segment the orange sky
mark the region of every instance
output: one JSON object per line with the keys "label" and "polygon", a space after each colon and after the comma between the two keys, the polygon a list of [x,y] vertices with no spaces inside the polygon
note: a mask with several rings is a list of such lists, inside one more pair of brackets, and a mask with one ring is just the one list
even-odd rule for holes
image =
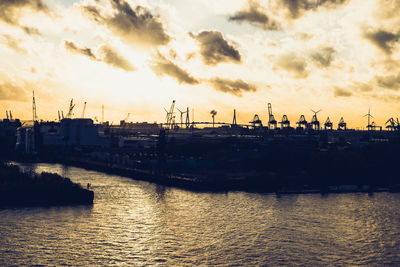
{"label": "orange sky", "polygon": [[87,102],[86,117],[101,117],[101,105],[105,105],[105,120],[118,122],[130,113],[130,121],[164,122],[165,116],[164,106],[167,110],[175,98],[178,109],[195,108],[195,120],[211,120],[210,111],[216,109],[216,121],[231,121],[234,107],[237,111],[238,123],[248,123],[256,113],[267,123],[267,103],[271,101],[277,121],[286,113],[293,124],[303,113],[309,120],[313,114],[309,109],[322,110],[318,115],[322,122],[328,116],[336,124],[342,115],[352,128],[366,126],[366,118],[362,117],[370,108],[377,124],[382,125],[391,117],[398,117],[400,78],[400,15],[400,2],[395,0],[300,0],[294,1],[218,0],[150,0],[146,1],[112,0],[53,0],[31,0],[9,1],[0,1],[0,114],[5,117],[5,110],[12,110],[15,118],[28,119],[32,117],[31,100],[33,89],[36,93],[38,119],[49,120],[56,119],[58,109],[66,113],[71,97],[76,101],[75,118],[81,115],[83,103]]}

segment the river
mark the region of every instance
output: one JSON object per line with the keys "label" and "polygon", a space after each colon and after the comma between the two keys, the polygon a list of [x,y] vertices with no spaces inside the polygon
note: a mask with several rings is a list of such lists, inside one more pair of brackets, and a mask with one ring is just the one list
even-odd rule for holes
{"label": "river", "polygon": [[55,164],[19,164],[24,170],[39,172],[45,171],[57,173],[85,186],[90,182],[95,193],[94,206],[0,209],[0,265],[127,265],[131,266],[156,265],[178,266],[187,265],[247,265],[337,265],[400,264],[400,194],[382,192],[371,195],[363,193],[331,194],[324,196],[319,194],[291,195],[260,194],[240,192],[216,193],[201,193],[166,187],[113,175]]}

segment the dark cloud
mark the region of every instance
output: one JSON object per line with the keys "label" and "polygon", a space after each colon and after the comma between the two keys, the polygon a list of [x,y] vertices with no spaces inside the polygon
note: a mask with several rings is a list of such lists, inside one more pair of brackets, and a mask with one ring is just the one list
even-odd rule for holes
{"label": "dark cloud", "polygon": [[70,41],[64,41],[65,48],[69,51],[77,54],[81,54],[90,58],[91,60],[103,62],[113,67],[122,69],[126,71],[133,71],[137,69],[126,59],[122,56],[113,48],[107,45],[104,45],[99,49],[97,57],[91,48],[86,47],[82,48],[78,46],[74,43]]}
{"label": "dark cloud", "polygon": [[396,74],[398,75],[380,76],[375,76],[375,80],[378,86],[388,89],[395,90],[399,90],[400,88],[400,74]]}
{"label": "dark cloud", "polygon": [[308,77],[307,64],[304,58],[298,56],[294,53],[290,53],[286,54],[280,55],[275,64],[275,68],[279,68],[284,70],[294,75],[294,78],[304,78]]}
{"label": "dark cloud", "polygon": [[105,45],[100,48],[100,53],[103,61],[108,64],[117,68],[120,68],[125,70],[126,71],[133,71],[137,69],[129,62],[129,61],[119,54],[116,50],[109,46]]}
{"label": "dark cloud", "polygon": [[21,27],[26,33],[31,34],[38,34],[39,32],[38,30],[30,27],[24,26],[19,24],[19,20],[21,16],[21,11],[28,8],[32,12],[44,12],[48,14],[49,10],[46,4],[41,0],[0,0],[0,20],[1,20],[13,26]]}
{"label": "dark cloud", "polygon": [[82,6],[83,11],[91,17],[97,22],[105,25],[116,34],[120,36],[124,41],[130,44],[136,44],[156,46],[166,44],[171,40],[170,36],[166,33],[163,25],[159,18],[159,17],[153,15],[147,8],[140,6],[133,8],[130,4],[123,0],[110,0],[113,9],[112,15],[103,15],[101,11],[97,7],[92,5]]}
{"label": "dark cloud", "polygon": [[66,49],[67,50],[71,52],[84,55],[88,57],[93,60],[97,60],[97,59],[93,52],[91,48],[86,48],[88,47],[82,48],[78,47],[75,43],[68,41],[64,41],[64,45]]}
{"label": "dark cloud", "polygon": [[337,97],[349,97],[353,95],[354,94],[350,91],[342,88],[336,87],[334,90],[334,96]]}
{"label": "dark cloud", "polygon": [[322,6],[328,8],[334,8],[339,5],[345,4],[350,1],[348,0],[278,0],[279,4],[287,9],[291,18],[296,19],[300,17],[304,14],[305,11],[314,10]]}
{"label": "dark cloud", "polygon": [[336,52],[336,50],[334,48],[330,47],[323,47],[311,53],[311,57],[316,63],[322,67],[329,67],[331,63],[334,59],[334,55]]}
{"label": "dark cloud", "polygon": [[279,30],[280,26],[278,22],[274,20],[269,17],[258,3],[253,0],[248,0],[248,8],[237,12],[233,15],[229,17],[229,21],[234,21],[240,23],[247,22],[253,25],[261,28],[265,30]]}
{"label": "dark cloud", "polygon": [[241,63],[241,56],[238,50],[232,45],[227,42],[219,31],[203,31],[196,35],[191,33],[189,34],[196,40],[200,46],[200,52],[204,63],[208,65],[216,65],[222,62],[228,62]]}
{"label": "dark cloud", "polygon": [[170,76],[175,79],[180,83],[184,83],[192,85],[198,84],[199,82],[196,78],[192,77],[188,72],[177,65],[159,53],[155,57],[152,63],[151,67],[154,72],[159,76],[166,75]]}
{"label": "dark cloud", "polygon": [[257,87],[255,85],[251,84],[239,79],[235,80],[232,80],[220,78],[216,77],[217,78],[213,78],[208,81],[209,83],[215,90],[224,92],[232,94],[238,96],[242,96],[242,92],[253,92],[257,91]]}
{"label": "dark cloud", "polygon": [[388,54],[392,53],[392,51],[393,47],[398,40],[399,40],[400,36],[399,34],[395,34],[382,30],[376,30],[378,31],[370,32],[365,34],[365,38],[366,38],[383,51]]}
{"label": "dark cloud", "polygon": [[19,53],[26,54],[27,54],[27,50],[19,45],[20,41],[20,40],[17,39],[10,35],[4,34],[5,35],[0,35],[0,42],[4,43],[6,45],[10,48],[14,50]]}

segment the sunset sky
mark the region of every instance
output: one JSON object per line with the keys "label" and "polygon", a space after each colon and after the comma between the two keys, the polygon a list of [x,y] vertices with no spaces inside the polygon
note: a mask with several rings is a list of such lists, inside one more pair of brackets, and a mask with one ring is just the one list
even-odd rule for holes
{"label": "sunset sky", "polygon": [[87,100],[86,117],[101,117],[101,105],[105,105],[105,120],[118,122],[131,112],[130,121],[164,122],[165,116],[164,106],[167,110],[175,98],[177,107],[182,110],[188,107],[195,110],[195,120],[211,120],[210,110],[217,110],[216,121],[231,121],[234,107],[237,111],[238,123],[248,123],[256,113],[267,123],[267,103],[272,102],[275,117],[279,122],[283,114],[287,114],[293,125],[303,113],[309,121],[312,115],[311,109],[320,110],[319,119],[324,122],[327,116],[336,124],[342,115],[351,128],[366,126],[366,118],[362,117],[370,108],[377,124],[382,125],[391,117],[399,117],[400,97],[400,0],[276,0],[267,1],[245,0],[151,0],[145,1],[119,0],[0,0],[0,113],[3,118],[6,110],[12,110],[14,117],[28,119],[32,117],[32,90],[35,90],[38,118],[44,120],[56,119],[58,109],[67,112],[70,98],[76,102],[75,118],[82,114],[83,103]]}

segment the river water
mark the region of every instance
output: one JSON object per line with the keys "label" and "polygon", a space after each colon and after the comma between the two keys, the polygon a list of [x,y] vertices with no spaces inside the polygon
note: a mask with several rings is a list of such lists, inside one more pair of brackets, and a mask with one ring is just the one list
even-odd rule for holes
{"label": "river water", "polygon": [[362,193],[321,195],[317,194],[278,196],[274,194],[257,194],[240,192],[218,193],[201,193],[163,187],[122,177],[55,164],[19,164],[26,170],[55,172],[83,185],[91,183],[95,198],[93,206],[34,208],[0,209],[0,265],[156,265],[180,266],[185,265],[247,265],[339,265],[400,264],[400,194],[378,193],[371,195]]}

